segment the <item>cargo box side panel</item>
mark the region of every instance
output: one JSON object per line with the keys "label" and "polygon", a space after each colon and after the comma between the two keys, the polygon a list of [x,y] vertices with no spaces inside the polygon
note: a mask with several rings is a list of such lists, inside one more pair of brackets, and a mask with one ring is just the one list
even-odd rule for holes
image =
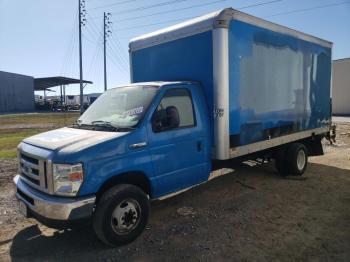
{"label": "cargo box side panel", "polygon": [[230,143],[231,147],[244,145],[300,131],[322,127],[329,125],[331,119],[330,97],[331,49],[287,35],[275,32],[240,21],[232,20],[230,24],[229,35],[229,63],[230,86]]}
{"label": "cargo box side panel", "polygon": [[131,55],[133,71],[133,82],[156,81],[197,81],[201,83],[205,90],[205,94],[209,105],[209,112],[213,112],[213,62],[212,39],[212,30],[194,35],[139,50],[133,51]]}

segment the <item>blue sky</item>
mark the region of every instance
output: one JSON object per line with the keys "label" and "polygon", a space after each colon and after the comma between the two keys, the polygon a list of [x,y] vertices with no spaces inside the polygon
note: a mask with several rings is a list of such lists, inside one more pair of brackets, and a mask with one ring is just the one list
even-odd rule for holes
{"label": "blue sky", "polygon": [[[78,0],[0,0],[0,70],[39,77],[63,75],[65,76],[79,78],[78,57],[78,29],[77,14]],[[93,85],[88,85],[85,89],[84,93],[103,92],[103,74],[102,39],[101,34],[103,12],[112,12],[112,35],[109,39],[108,56],[108,87],[112,87],[129,82],[128,43],[130,38],[178,23],[181,19],[204,14],[226,7],[238,8],[259,3],[270,2],[267,0],[179,0],[178,3],[154,7],[150,7],[158,3],[171,2],[167,0],[86,0],[87,18],[87,24],[83,29],[84,79],[95,81]],[[334,59],[350,57],[350,0],[283,0],[281,1],[241,10],[248,13],[330,41],[334,42],[333,55]],[[71,85],[67,90],[67,94],[79,94],[79,85]],[[197,5],[197,7],[172,12],[171,10],[180,9]],[[141,10],[134,10],[141,7],[149,7]],[[180,20],[176,22],[166,22],[172,20]],[[156,15],[140,18],[150,14]],[[157,25],[149,24],[162,23]]]}

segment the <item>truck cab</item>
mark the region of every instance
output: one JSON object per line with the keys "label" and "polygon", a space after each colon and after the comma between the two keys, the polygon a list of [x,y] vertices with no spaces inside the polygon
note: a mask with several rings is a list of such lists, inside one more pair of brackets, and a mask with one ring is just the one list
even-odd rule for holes
{"label": "truck cab", "polygon": [[211,168],[211,142],[210,135],[211,129],[206,102],[200,84],[193,82],[152,82],[133,84],[112,89],[102,94],[72,126],[50,131],[27,138],[19,146],[19,173],[14,180],[17,187],[17,195],[23,214],[31,216],[52,227],[63,227],[84,221],[92,221],[97,236],[107,244],[123,243],[131,241],[141,232],[147,221],[149,201],[200,183],[208,179]]}

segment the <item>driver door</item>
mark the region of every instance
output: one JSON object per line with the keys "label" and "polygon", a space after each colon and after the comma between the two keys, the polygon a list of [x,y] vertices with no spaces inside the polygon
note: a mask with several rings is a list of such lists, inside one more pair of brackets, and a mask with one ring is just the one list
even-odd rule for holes
{"label": "driver door", "polygon": [[192,98],[191,90],[187,88],[173,88],[166,91],[156,109],[149,124],[149,149],[151,154],[155,176],[152,181],[154,185],[154,196],[160,196],[186,188],[206,180],[208,171],[208,167],[205,152],[205,145],[202,127],[198,125],[196,120],[199,116]]}

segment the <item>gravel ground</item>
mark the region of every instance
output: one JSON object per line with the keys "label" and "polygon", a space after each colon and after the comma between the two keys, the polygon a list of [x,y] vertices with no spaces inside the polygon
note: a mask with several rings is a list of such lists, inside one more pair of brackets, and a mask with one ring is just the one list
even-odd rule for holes
{"label": "gravel ground", "polygon": [[273,167],[273,163],[249,166],[243,164],[235,167],[234,171],[172,198],[152,203],[149,223],[144,233],[134,243],[118,248],[109,248],[102,245],[95,237],[89,227],[83,227],[75,230],[57,231],[38,224],[34,219],[23,219],[17,211],[12,180],[17,168],[16,159],[1,160],[0,165],[0,261],[169,261],[350,261],[350,123],[338,123],[338,139],[335,145],[324,144],[326,155],[312,158],[304,176],[280,178]]}

